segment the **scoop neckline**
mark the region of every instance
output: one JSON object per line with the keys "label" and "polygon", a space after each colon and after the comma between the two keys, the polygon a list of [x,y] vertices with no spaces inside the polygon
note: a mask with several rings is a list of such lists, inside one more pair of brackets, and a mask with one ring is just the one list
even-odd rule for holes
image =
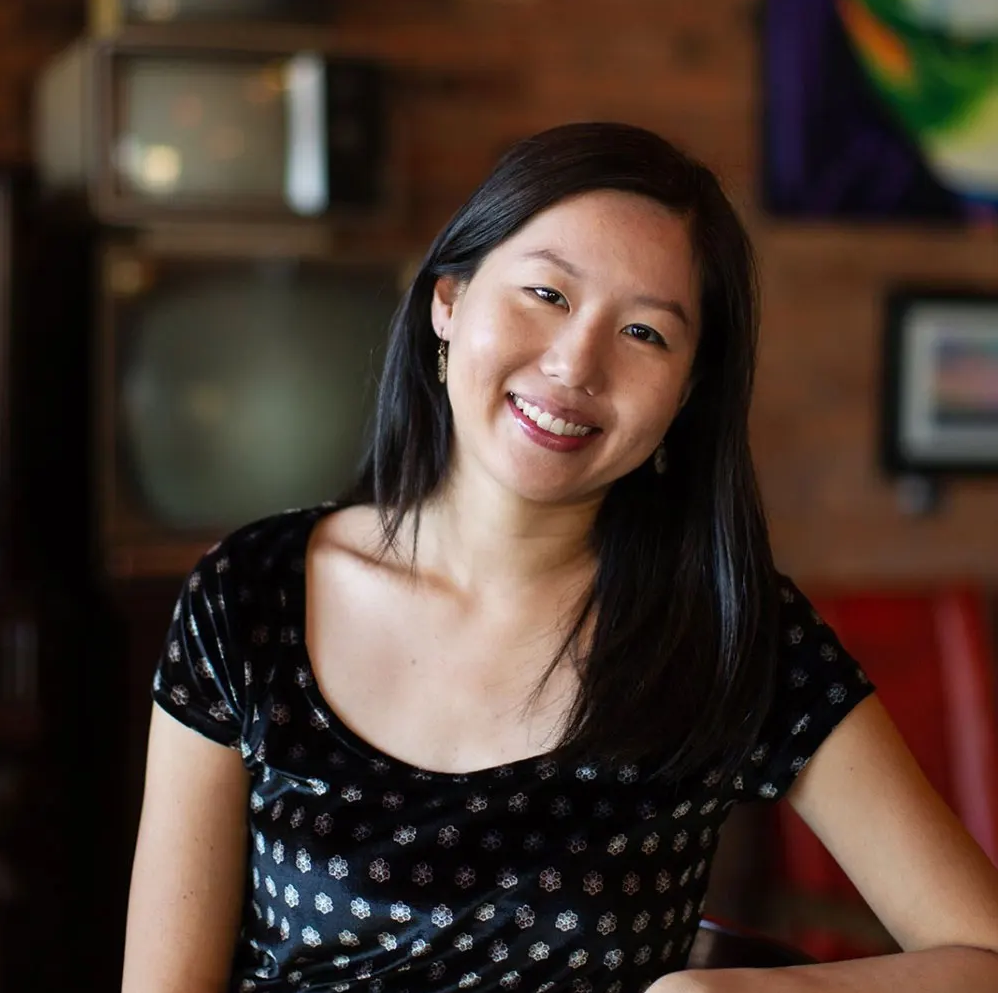
{"label": "scoop neckline", "polygon": [[[301,530],[295,550],[301,563],[301,570],[294,573],[298,586],[298,611],[302,635],[298,646],[301,654],[308,679],[307,684],[303,689],[314,709],[318,710],[348,747],[369,761],[387,763],[414,778],[424,780],[446,780],[458,783],[470,782],[475,779],[505,779],[515,775],[518,770],[530,766],[551,768],[557,775],[561,762],[556,749],[508,762],[462,772],[451,772],[426,768],[385,751],[366,739],[347,724],[325,697],[319,685],[314,664],[307,642],[307,561],[308,547],[317,526],[332,514],[353,505],[339,501],[319,504],[305,514],[306,525]],[[595,765],[595,761],[581,764]]]}

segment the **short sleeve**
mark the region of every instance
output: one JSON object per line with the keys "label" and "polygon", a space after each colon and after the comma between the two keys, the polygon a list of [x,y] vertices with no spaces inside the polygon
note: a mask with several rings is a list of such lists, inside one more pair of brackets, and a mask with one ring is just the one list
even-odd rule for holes
{"label": "short sleeve", "polygon": [[231,747],[240,747],[246,707],[246,690],[238,628],[232,613],[238,602],[238,592],[234,587],[231,560],[224,542],[205,554],[185,580],[176,604],[153,681],[152,695],[155,702],[177,720],[212,740]]}
{"label": "short sleeve", "polygon": [[775,689],[771,706],[753,751],[735,779],[735,786],[745,799],[777,800],[786,793],[799,773],[833,730],[861,700],[873,693],[875,688],[857,661],[844,649],[835,633],[823,620],[804,594],[788,579],[780,577],[779,639]]}

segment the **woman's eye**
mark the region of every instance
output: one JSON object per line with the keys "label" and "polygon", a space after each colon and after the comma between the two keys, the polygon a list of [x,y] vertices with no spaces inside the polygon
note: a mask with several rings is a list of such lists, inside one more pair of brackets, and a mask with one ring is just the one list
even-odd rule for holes
{"label": "woman's eye", "polygon": [[656,331],[648,326],[637,324],[632,324],[627,326],[623,329],[624,333],[643,341],[647,341],[661,345],[666,345],[665,339]]}
{"label": "woman's eye", "polygon": [[543,301],[561,306],[567,304],[567,302],[561,293],[548,287],[538,286],[540,287],[530,287],[529,290]]}

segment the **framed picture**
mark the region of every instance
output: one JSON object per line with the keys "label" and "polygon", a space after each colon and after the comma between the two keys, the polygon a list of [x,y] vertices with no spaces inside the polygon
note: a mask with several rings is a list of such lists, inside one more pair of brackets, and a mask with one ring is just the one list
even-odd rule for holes
{"label": "framed picture", "polygon": [[884,371],[884,461],[891,472],[919,475],[998,473],[998,292],[989,294],[963,291],[933,292],[898,290],[888,300]]}
{"label": "framed picture", "polygon": [[998,72],[998,2],[982,0],[766,0],[762,25],[763,114],[762,197],[768,212],[779,217],[861,221],[930,221],[960,224],[992,224],[998,216]]}

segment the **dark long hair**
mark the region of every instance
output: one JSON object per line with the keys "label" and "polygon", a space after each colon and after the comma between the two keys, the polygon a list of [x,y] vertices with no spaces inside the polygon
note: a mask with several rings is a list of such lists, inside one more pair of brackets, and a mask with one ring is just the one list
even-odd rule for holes
{"label": "dark long hair", "polygon": [[[665,437],[669,470],[660,476],[646,463],[612,484],[596,517],[592,539],[598,567],[589,597],[551,670],[567,652],[577,661],[581,682],[558,748],[617,760],[655,756],[662,775],[674,780],[710,765],[729,769],[742,759],[757,735],[771,696],[776,643],[776,576],[748,444],[748,418],[755,362],[758,314],[755,264],[746,233],[712,173],[652,132],[619,123],[583,123],[557,127],[515,144],[437,236],[395,315],[379,391],[374,436],[351,500],[372,502],[380,509],[387,544],[394,543],[405,515],[414,515],[443,479],[449,465],[452,421],[446,393],[437,380],[435,335],[431,323],[431,298],[439,276],[470,280],[488,253],[541,211],[566,197],[603,188],[646,195],[688,221],[702,285],[702,321],[691,396]],[[591,644],[581,649],[581,632],[589,619],[595,619]]]}

